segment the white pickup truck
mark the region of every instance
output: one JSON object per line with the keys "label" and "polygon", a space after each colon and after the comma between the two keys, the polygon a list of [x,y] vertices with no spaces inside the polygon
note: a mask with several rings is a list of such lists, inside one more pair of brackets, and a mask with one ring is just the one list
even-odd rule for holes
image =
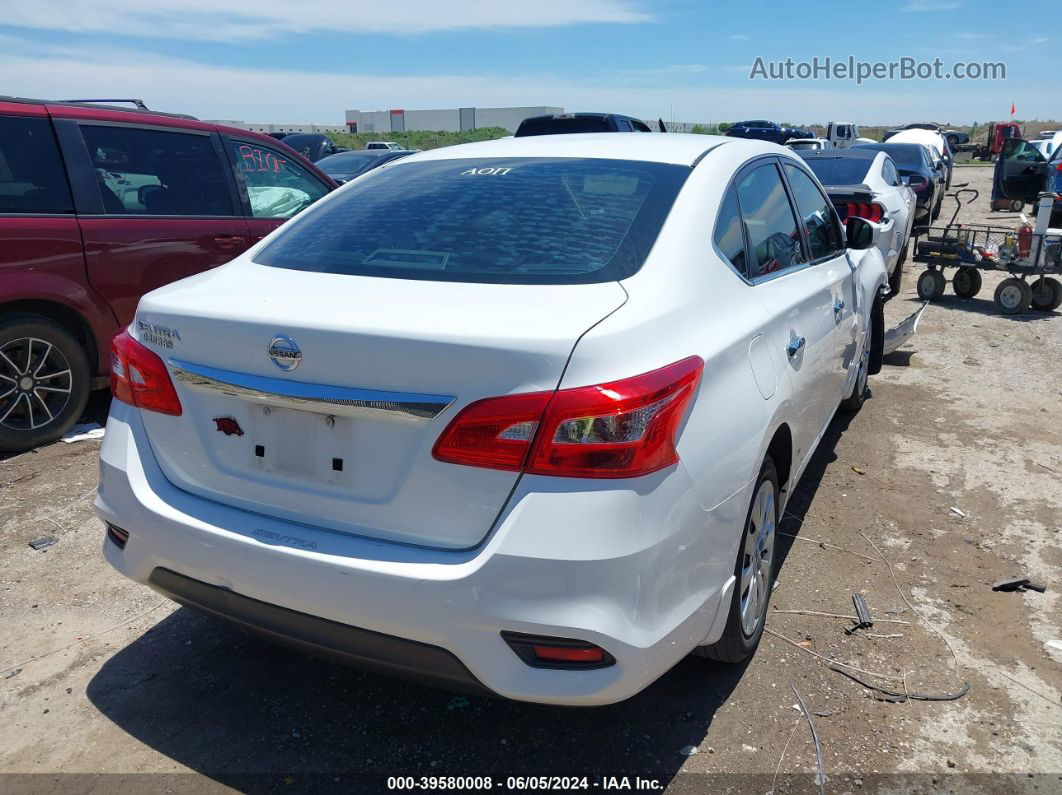
{"label": "white pickup truck", "polygon": [[847,148],[857,143],[874,143],[873,139],[861,137],[858,126],[853,123],[843,122],[829,122],[826,133],[824,137],[832,146],[840,148]]}

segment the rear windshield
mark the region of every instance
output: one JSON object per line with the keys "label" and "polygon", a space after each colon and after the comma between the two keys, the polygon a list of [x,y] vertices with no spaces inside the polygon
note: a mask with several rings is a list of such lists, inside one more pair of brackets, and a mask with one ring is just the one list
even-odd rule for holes
{"label": "rear windshield", "polygon": [[854,185],[863,183],[869,170],[872,161],[868,159],[841,157],[829,157],[825,158],[809,158],[805,161],[823,185]]}
{"label": "rear windshield", "polygon": [[609,122],[605,117],[593,116],[577,116],[569,118],[555,118],[551,117],[526,119],[520,124],[516,133],[516,137],[550,134],[609,132],[612,128]]}
{"label": "rear windshield", "polygon": [[639,270],[690,170],[687,166],[621,160],[566,158],[520,158],[512,159],[462,159],[401,163],[371,172],[325,202],[302,213],[253,259],[258,264],[307,271],[439,281],[542,284],[593,283],[624,279]]}
{"label": "rear windshield", "polygon": [[923,152],[920,144],[901,144],[887,145],[862,145],[854,148],[874,150],[886,152],[901,168],[915,169],[924,167]]}
{"label": "rear windshield", "polygon": [[364,155],[346,156],[340,154],[327,157],[317,162],[316,165],[327,174],[332,177],[351,178],[360,174],[387,160],[387,157],[368,156]]}

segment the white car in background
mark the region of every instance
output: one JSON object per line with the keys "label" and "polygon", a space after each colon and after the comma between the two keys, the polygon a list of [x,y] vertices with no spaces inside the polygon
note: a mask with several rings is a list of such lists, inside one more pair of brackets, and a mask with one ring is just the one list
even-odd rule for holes
{"label": "white car in background", "polygon": [[809,139],[791,139],[783,145],[796,152],[807,151],[820,151],[826,149],[831,148],[831,142],[825,139],[819,138],[813,138]]}
{"label": "white car in background", "polygon": [[692,651],[726,662],[747,659],[759,642],[777,566],[776,530],[783,508],[837,408],[859,409],[883,343],[881,292],[886,278],[871,222],[850,221],[852,244],[818,183],[797,155],[763,141],[693,135],[578,134],[507,139],[438,149],[389,163],[343,186],[227,265],[146,294],[133,324],[113,342],[113,403],[103,446],[97,510],[107,524],[106,557],[120,572],[181,602],[260,633],[377,670],[539,702],[592,705],[630,698]]}
{"label": "white car in background", "polygon": [[917,196],[900,174],[894,161],[886,152],[859,147],[800,153],[825,188],[843,222],[856,215],[881,225],[879,248],[889,275],[890,293],[895,296],[900,290],[904,262],[907,258],[917,209]]}

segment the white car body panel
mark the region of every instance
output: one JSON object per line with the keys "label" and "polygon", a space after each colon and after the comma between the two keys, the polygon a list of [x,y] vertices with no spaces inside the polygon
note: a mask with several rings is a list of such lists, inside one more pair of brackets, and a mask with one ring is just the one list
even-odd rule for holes
{"label": "white car body panel", "polygon": [[864,183],[874,191],[875,197],[886,209],[889,220],[883,225],[880,249],[886,264],[887,270],[891,273],[897,264],[902,250],[910,238],[916,212],[917,197],[913,190],[905,185],[892,185],[885,181],[882,174],[882,165],[886,159],[890,159],[887,153],[881,152],[875,159]]}
{"label": "white car body panel", "polygon": [[[713,226],[724,189],[740,165],[765,154],[804,164],[788,149],[761,141],[695,135],[635,136],[584,134],[507,139],[414,154],[345,185],[227,266],[147,294],[136,321],[180,331],[173,350],[154,347],[175,373],[181,361],[256,378],[295,379],[310,384],[454,397],[443,413],[428,421],[335,416],[350,434],[352,479],[310,484],[290,473],[255,470],[231,451],[242,441],[217,433],[210,421],[221,413],[252,425],[262,405],[182,380],[175,384],[185,412],[174,418],[114,402],[101,454],[101,483],[95,506],[101,517],[131,534],[125,549],[106,541],[105,554],[115,569],[142,583],[159,567],[270,605],[448,650],[487,688],[506,697],[546,703],[594,705],[619,701],[641,690],[697,646],[720,639],[730,607],[737,547],[761,463],[776,432],[794,438],[783,489],[789,494],[842,398],[852,389],[875,299],[886,278],[878,249],[854,251],[749,282],[737,274],[712,246]],[[364,179],[423,160],[508,157],[604,157],[694,166],[641,269],[621,282],[557,286],[523,286],[370,278],[270,268],[253,262],[256,252]],[[481,397],[598,384],[656,369],[691,355],[705,360],[703,376],[678,434],[679,463],[643,477],[611,480],[532,475],[448,464],[431,458],[431,447],[455,412]],[[503,642],[501,631],[586,640],[611,652],[616,664],[596,670],[548,670],[528,666]],[[275,333],[297,338],[305,358],[293,373],[280,372],[265,353]],[[320,459],[326,431],[305,431],[302,445]],[[298,458],[299,439],[270,438]],[[798,336],[807,342],[793,357],[785,349]],[[153,342],[134,324],[132,333],[150,348]],[[298,411],[323,422],[328,410]]]}

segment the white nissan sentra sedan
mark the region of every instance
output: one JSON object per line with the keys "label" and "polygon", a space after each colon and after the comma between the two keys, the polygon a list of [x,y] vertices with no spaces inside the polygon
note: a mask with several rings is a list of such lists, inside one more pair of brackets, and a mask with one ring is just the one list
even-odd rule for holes
{"label": "white nissan sentra sedan", "polygon": [[582,134],[498,140],[412,155],[357,178],[221,268],[154,290],[142,299],[133,325],[113,340],[113,403],[103,446],[97,510],[107,524],[106,557],[120,572],[178,601],[274,639],[375,670],[535,702],[594,706],[630,698],[691,652],[726,662],[748,658],[760,640],[775,572],[776,527],[785,502],[837,408],[859,409],[869,375],[880,367],[884,276],[875,223],[855,218],[845,231],[816,179],[796,154],[767,142],[697,135]]}

